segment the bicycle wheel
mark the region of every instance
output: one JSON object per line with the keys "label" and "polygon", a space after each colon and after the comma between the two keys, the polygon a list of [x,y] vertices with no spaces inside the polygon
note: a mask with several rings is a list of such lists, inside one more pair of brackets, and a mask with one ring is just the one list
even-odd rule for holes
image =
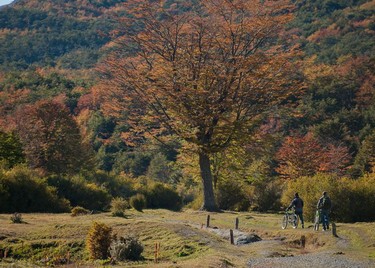
{"label": "bicycle wheel", "polygon": [[317,212],[315,216],[314,225],[314,230],[317,231],[319,230],[319,226],[320,218],[319,212]]}
{"label": "bicycle wheel", "polygon": [[282,229],[285,229],[287,227],[288,223],[288,215],[284,215],[282,221]]}
{"label": "bicycle wheel", "polygon": [[294,213],[291,217],[291,223],[293,228],[297,228],[298,224],[298,216],[295,214]]}

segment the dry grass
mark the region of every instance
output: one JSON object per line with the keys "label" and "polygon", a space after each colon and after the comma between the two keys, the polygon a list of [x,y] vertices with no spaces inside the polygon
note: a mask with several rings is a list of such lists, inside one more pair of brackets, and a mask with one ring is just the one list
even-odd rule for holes
{"label": "dry grass", "polygon": [[[120,236],[130,234],[136,235],[144,246],[143,261],[118,264],[129,267],[245,267],[248,259],[252,257],[289,256],[327,250],[345,251],[346,255],[358,258],[375,258],[375,235],[373,231],[375,227],[375,223],[337,224],[339,238],[335,238],[328,232],[315,232],[310,228],[281,230],[280,223],[282,215],[273,214],[241,213],[228,212],[220,213],[210,213],[210,228],[206,228],[206,221],[208,213],[196,211],[173,212],[165,210],[146,210],[142,213],[134,211],[127,211],[125,218],[115,217],[108,213],[72,217],[68,214],[21,214],[25,223],[15,224],[11,222],[9,214],[0,214],[0,266],[15,265],[22,267],[29,265],[47,265],[62,264],[68,260],[72,267],[78,265],[84,267],[99,266],[106,262],[90,261],[85,250],[85,238],[90,227],[94,221],[104,223],[112,227],[114,232]],[[234,229],[235,218],[238,216],[240,231],[246,233],[257,233],[264,241],[241,246],[231,245],[228,238],[230,229]],[[154,262],[155,252],[155,243],[160,243],[160,252],[158,264]],[[303,250],[300,245],[300,239],[303,234],[306,238],[306,246]],[[3,258],[5,249],[8,249],[7,258]],[[304,226],[313,225],[308,223]]]}

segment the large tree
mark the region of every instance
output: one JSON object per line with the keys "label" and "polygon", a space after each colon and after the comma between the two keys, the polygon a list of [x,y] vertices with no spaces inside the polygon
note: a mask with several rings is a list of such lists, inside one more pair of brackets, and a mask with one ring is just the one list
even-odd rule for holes
{"label": "large tree", "polygon": [[290,58],[295,54],[295,50],[280,43],[283,25],[291,19],[291,10],[286,1],[212,0],[195,1],[194,5],[188,6],[186,1],[181,4],[168,5],[162,1],[137,0],[127,2],[128,17],[122,19],[122,28],[118,31],[125,34],[117,41],[118,49],[100,68],[104,79],[101,88],[106,101],[103,107],[117,116],[126,114],[127,120],[133,131],[133,137],[141,133],[150,133],[154,136],[172,133],[191,145],[199,157],[199,162],[204,194],[203,210],[213,211],[218,209],[214,195],[209,157],[214,153],[222,151],[234,141],[244,137],[251,122],[269,109],[274,108],[284,101],[297,90],[296,82],[298,75]]}

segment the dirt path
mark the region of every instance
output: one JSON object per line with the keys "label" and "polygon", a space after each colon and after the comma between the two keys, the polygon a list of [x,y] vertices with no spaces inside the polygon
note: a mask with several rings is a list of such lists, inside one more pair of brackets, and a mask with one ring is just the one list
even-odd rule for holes
{"label": "dirt path", "polygon": [[371,268],[375,267],[375,262],[370,260],[355,260],[335,252],[318,252],[320,253],[301,254],[303,255],[284,257],[274,257],[256,258],[248,260],[248,267],[255,268],[265,268],[269,267],[288,268],[299,268],[304,267],[315,268],[319,268],[323,267],[328,268]]}
{"label": "dirt path", "polygon": [[[266,238],[260,241],[242,245],[235,245],[239,248],[248,247],[258,252],[258,257],[247,257],[246,267],[255,268],[265,268],[269,267],[288,268],[299,268],[304,267],[315,268],[375,268],[375,260],[371,259],[358,259],[354,256],[349,256],[344,252],[351,246],[351,242],[344,235],[336,239],[332,250],[317,251],[311,250],[305,250],[293,251],[293,253],[284,253],[289,250],[279,250],[286,246],[283,238]],[[208,228],[186,221],[181,221],[175,220],[171,221],[165,220],[177,224],[181,224],[192,227],[180,232],[185,236],[194,235],[193,229],[201,229],[200,231],[208,232],[228,242],[230,238],[230,230],[222,228]],[[247,231],[233,230],[235,244],[239,238],[250,235]],[[219,249],[218,241],[213,241],[211,236],[203,236],[202,239],[211,246]],[[369,238],[365,236],[360,238],[367,242]],[[322,235],[330,236],[330,233],[318,233]]]}

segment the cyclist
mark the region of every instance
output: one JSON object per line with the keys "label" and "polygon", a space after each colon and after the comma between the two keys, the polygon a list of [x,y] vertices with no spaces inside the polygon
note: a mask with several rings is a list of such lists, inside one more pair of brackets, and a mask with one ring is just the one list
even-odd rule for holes
{"label": "cyclist", "polygon": [[303,229],[304,227],[303,210],[304,203],[302,199],[300,198],[298,193],[295,193],[294,198],[291,202],[289,206],[286,210],[288,211],[289,209],[293,207],[295,211],[295,214],[300,218],[302,226]]}
{"label": "cyclist", "polygon": [[316,208],[320,210],[321,220],[322,218],[323,231],[325,231],[329,229],[329,215],[331,208],[331,201],[326,191],[324,191],[321,198],[319,200]]}

